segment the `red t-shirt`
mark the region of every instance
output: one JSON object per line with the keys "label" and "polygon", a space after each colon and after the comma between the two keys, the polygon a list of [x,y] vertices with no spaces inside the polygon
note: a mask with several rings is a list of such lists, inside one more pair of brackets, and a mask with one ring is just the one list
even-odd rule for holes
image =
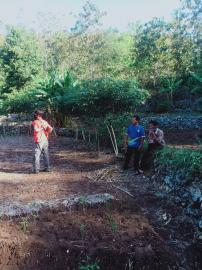
{"label": "red t-shirt", "polygon": [[47,140],[48,140],[49,135],[52,131],[52,127],[48,124],[48,122],[42,119],[43,120],[34,120],[32,123],[33,128],[34,126],[34,141],[37,143],[43,142]]}

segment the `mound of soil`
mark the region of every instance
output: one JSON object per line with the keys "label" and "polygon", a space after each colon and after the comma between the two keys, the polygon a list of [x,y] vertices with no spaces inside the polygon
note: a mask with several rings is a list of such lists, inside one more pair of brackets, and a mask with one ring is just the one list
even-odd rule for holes
{"label": "mound of soil", "polygon": [[[133,214],[133,201],[115,201],[95,207],[78,206],[78,209],[71,211],[63,208],[56,212],[47,209],[34,216],[15,218],[11,221],[6,219],[1,222],[1,234],[0,265],[4,267],[12,265],[12,269],[79,269],[79,266],[91,263],[86,261],[88,256],[91,262],[97,262],[101,269],[177,269],[175,258],[162,239],[154,230],[153,226],[149,223],[148,219],[140,214]],[[129,268],[129,263],[134,268]]]}

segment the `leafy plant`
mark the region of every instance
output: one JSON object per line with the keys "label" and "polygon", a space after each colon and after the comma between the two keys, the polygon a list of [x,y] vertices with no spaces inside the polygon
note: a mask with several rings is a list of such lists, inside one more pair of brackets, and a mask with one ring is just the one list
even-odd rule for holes
{"label": "leafy plant", "polygon": [[82,205],[86,205],[87,203],[87,197],[85,196],[80,196],[79,199],[79,203]]}
{"label": "leafy plant", "polygon": [[99,262],[90,262],[90,257],[87,256],[86,262],[84,264],[80,264],[79,269],[80,270],[99,270],[100,268],[99,264],[97,263]]}
{"label": "leafy plant", "polygon": [[175,92],[179,86],[182,82],[181,78],[180,80],[176,80],[176,78],[172,78],[174,77],[170,78],[165,78],[162,83],[163,85],[163,87],[159,90],[160,94],[163,94],[167,96],[167,102],[170,102],[171,105],[173,105],[173,97]]}
{"label": "leafy plant", "polygon": [[130,80],[115,80],[107,78],[100,78],[102,79],[91,80],[85,81],[80,84],[81,89],[80,94],[77,105],[75,105],[74,113],[79,113],[88,116],[104,116],[110,113],[117,113],[125,111],[133,111],[139,106],[143,104],[149,96],[148,91],[139,88],[136,81]]}
{"label": "leafy plant", "polygon": [[26,233],[28,229],[29,223],[28,217],[22,217],[21,221],[20,222],[21,230],[25,233]]}
{"label": "leafy plant", "polygon": [[85,211],[85,207],[87,204],[87,197],[85,196],[81,196],[79,199],[79,204],[81,204],[83,208],[84,213]]}
{"label": "leafy plant", "polygon": [[86,225],[82,223],[81,225],[80,223],[80,231],[82,239],[84,239],[86,231]]}
{"label": "leafy plant", "polygon": [[193,77],[195,82],[194,85],[194,87],[192,86],[193,87],[192,92],[193,93],[202,95],[202,75],[200,74],[196,74],[198,73],[191,72],[192,79]]}
{"label": "leafy plant", "polygon": [[195,150],[171,147],[164,147],[164,149],[157,152],[156,157],[155,164],[158,168],[161,171],[165,174],[170,174],[170,172],[173,176],[173,177],[177,175],[179,172],[182,173],[185,178],[196,177],[202,177],[202,151],[201,149],[197,150]]}

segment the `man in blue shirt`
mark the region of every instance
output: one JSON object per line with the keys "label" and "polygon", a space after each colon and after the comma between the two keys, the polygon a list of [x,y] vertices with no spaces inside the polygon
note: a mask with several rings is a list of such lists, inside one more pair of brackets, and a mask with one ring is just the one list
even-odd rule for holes
{"label": "man in blue shirt", "polygon": [[140,119],[138,115],[134,115],[132,122],[126,130],[125,139],[125,150],[126,154],[125,155],[124,170],[128,169],[128,166],[131,159],[132,155],[134,155],[134,163],[133,163],[136,174],[142,173],[142,172],[139,167],[141,150],[142,150],[144,140],[145,136],[144,128],[140,125],[139,126],[139,121]]}

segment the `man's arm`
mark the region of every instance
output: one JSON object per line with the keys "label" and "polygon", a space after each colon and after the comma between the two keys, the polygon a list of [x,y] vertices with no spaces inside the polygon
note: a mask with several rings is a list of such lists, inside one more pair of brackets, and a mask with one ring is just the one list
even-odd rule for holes
{"label": "man's arm", "polygon": [[50,134],[52,132],[53,128],[49,125],[47,121],[43,120],[42,125],[42,129],[43,129]]}
{"label": "man's arm", "polygon": [[53,127],[48,124],[46,129],[49,134],[51,134],[53,130]]}

